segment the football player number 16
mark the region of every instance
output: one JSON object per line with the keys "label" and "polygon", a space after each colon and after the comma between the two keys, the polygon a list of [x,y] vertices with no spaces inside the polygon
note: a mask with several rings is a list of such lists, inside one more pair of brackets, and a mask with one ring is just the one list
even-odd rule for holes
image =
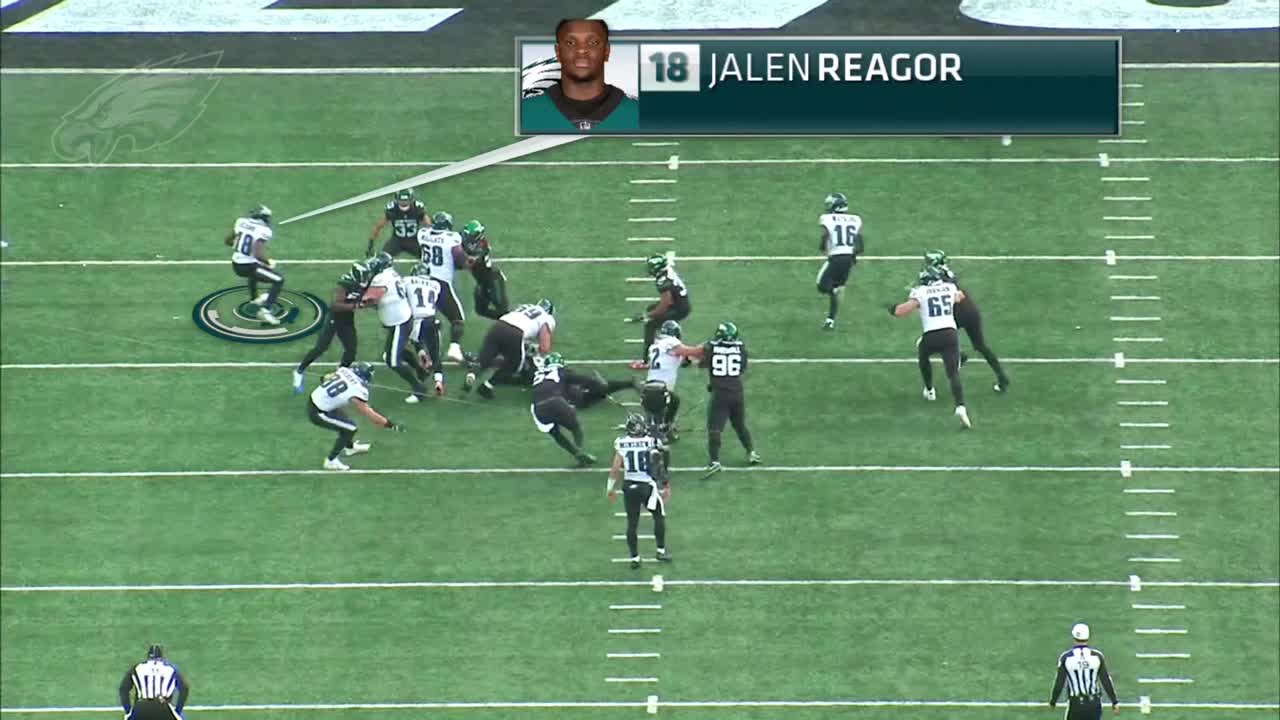
{"label": "football player number 16", "polygon": [[696,44],[657,44],[641,43],[640,48],[640,88],[642,95],[646,92],[697,92],[700,88],[700,46]]}

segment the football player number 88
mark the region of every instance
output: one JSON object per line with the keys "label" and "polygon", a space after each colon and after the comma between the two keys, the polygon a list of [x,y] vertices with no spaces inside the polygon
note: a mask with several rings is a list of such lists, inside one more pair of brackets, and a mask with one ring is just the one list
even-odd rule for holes
{"label": "football player number 88", "polygon": [[728,355],[718,354],[712,356],[712,373],[717,376],[724,377],[729,377],[738,376],[741,372],[741,359],[739,355]]}
{"label": "football player number 88", "polygon": [[348,389],[347,382],[338,380],[325,384],[325,389],[328,396],[332,398],[338,397]]}

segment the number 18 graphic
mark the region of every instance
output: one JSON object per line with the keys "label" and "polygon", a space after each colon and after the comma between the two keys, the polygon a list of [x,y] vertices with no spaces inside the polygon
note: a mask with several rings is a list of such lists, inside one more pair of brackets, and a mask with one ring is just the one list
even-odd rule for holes
{"label": "number 18 graphic", "polygon": [[700,46],[696,44],[641,44],[640,49],[641,71],[641,92],[698,92],[700,88]]}

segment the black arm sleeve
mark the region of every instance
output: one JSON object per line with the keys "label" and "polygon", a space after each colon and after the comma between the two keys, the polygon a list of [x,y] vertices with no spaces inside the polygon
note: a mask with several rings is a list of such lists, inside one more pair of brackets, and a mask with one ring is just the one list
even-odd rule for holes
{"label": "black arm sleeve", "polygon": [[173,706],[176,711],[180,713],[185,705],[189,696],[190,687],[185,676],[175,668],[175,672],[178,680],[178,694],[177,699]]}
{"label": "black arm sleeve", "polygon": [[1108,670],[1104,658],[1099,666],[1099,675],[1102,686],[1109,698],[1113,706],[1118,704],[1118,700],[1111,677]]}
{"label": "black arm sleeve", "polygon": [[1067,674],[1064,666],[1060,663],[1058,667],[1057,674],[1049,703],[1051,707],[1056,704],[1067,679]]}
{"label": "black arm sleeve", "polygon": [[865,238],[863,233],[859,232],[855,237],[854,244],[854,253],[855,257],[862,254],[865,250]]}
{"label": "black arm sleeve", "polygon": [[130,693],[133,686],[132,675],[133,677],[133,670],[131,667],[124,675],[119,688],[119,699],[125,713],[129,712],[131,708]]}

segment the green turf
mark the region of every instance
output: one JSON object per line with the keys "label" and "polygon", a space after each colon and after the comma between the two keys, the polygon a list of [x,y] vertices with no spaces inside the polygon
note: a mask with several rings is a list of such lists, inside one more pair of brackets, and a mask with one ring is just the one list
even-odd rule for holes
{"label": "green turf", "polygon": [[[1015,579],[1115,581],[1109,586],[674,586],[657,595],[648,586],[12,593],[0,601],[0,693],[9,707],[109,706],[121,672],[151,640],[164,640],[197,689],[192,704],[510,701],[777,700],[1043,700],[1069,624],[1088,619],[1126,701],[1277,703],[1277,589],[1124,586],[1130,573],[1149,581],[1276,581],[1280,574],[1280,486],[1275,472],[1153,472],[1143,468],[1274,468],[1280,464],[1280,281],[1275,260],[1101,260],[1106,249],[1124,255],[1275,256],[1280,245],[1276,72],[1128,72],[1146,106],[1127,114],[1145,145],[1100,145],[1092,140],[799,140],[682,140],[679,148],[641,148],[621,139],[575,143],[525,160],[594,163],[490,167],[422,190],[427,206],[486,222],[516,302],[554,296],[561,310],[556,349],[610,377],[627,377],[640,328],[620,322],[653,293],[638,259],[655,250],[675,250],[693,297],[685,338],[701,340],[724,318],[738,321],[755,360],[746,380],[751,428],[771,470],[749,471],[733,433],[725,434],[726,474],[698,482],[705,458],[702,377],[685,370],[679,388],[687,409],[671,511],[672,579]],[[412,431],[360,430],[375,446],[356,468],[410,470],[395,475],[251,475],[256,470],[316,471],[331,437],[308,424],[282,367],[3,369],[2,472],[232,471],[215,477],[5,478],[0,484],[0,583],[10,586],[385,581],[647,580],[623,565],[622,521],[602,495],[603,471],[565,472],[569,458],[531,426],[526,389],[507,388],[482,408],[458,401],[459,372],[449,367],[450,399],[406,407],[400,380],[381,370],[371,401]],[[264,200],[283,218],[424,171],[423,167],[96,169],[5,169],[0,194],[11,260],[212,260],[209,265],[3,267],[0,359],[4,364],[297,362],[311,341],[255,347],[218,341],[193,327],[190,308],[201,295],[235,284],[221,239],[244,206]],[[383,78],[224,77],[203,114],[179,139],[144,153],[119,149],[110,162],[447,161],[510,141],[508,76],[432,76],[387,113]],[[902,298],[924,248],[942,246],[983,311],[987,335],[1015,382],[1008,396],[991,393],[991,373],[976,356],[963,374],[975,431],[958,430],[940,367],[938,403],[922,402],[912,349],[919,321],[889,319],[881,306]],[[272,249],[291,287],[327,297],[342,266],[361,253],[381,200],[279,228]],[[48,133],[103,77],[6,78],[1,88],[4,162],[55,162]],[[819,331],[825,302],[812,288],[821,195],[842,188],[867,220],[868,257],[856,269],[835,334]],[[662,708],[662,718],[1023,718],[1039,709],[915,708]],[[634,718],[643,708],[315,711],[315,718]],[[608,404],[582,412],[591,450],[605,457],[622,409]],[[1034,163],[829,163],[836,158],[1077,159]],[[1093,472],[920,471],[920,466],[1097,467]],[[1275,711],[1157,710],[1161,718],[1257,718]],[[372,315],[360,317],[360,356],[376,359],[383,338]],[[1096,162],[1100,150],[1113,158],[1262,158],[1251,162]],[[296,710],[218,712],[230,720],[313,717]],[[664,610],[619,621],[609,604],[655,602]],[[658,638],[609,636],[609,626],[661,624]],[[246,119],[237,98],[272,96],[267,112]],[[633,672],[660,676],[656,688],[603,682]],[[476,350],[489,321],[471,317],[463,345]],[[1191,686],[1141,686],[1139,677],[1194,677]],[[660,660],[605,660],[621,651],[661,651]],[[1141,627],[1186,627],[1186,636],[1137,636]],[[1141,660],[1141,652],[1190,652],[1189,660]],[[1134,610],[1132,603],[1185,604],[1182,611]],[[1106,215],[1152,215],[1153,222],[1104,222]],[[1164,343],[1120,344],[1114,337],[1162,336]],[[41,659],[53,655],[66,673],[51,679]],[[1108,175],[1151,177],[1148,183],[1103,183]],[[336,347],[313,368],[312,382],[337,359]],[[675,223],[628,223],[628,218],[675,215]],[[283,663],[286,676],[263,681],[258,671]],[[633,236],[675,236],[675,243],[628,242]],[[1157,275],[1154,281],[1112,281],[1113,274]],[[631,185],[635,178],[679,179],[672,185]],[[1129,557],[1177,557],[1181,563],[1145,564]],[[1160,316],[1159,322],[1125,323],[1111,316]],[[1252,364],[1188,363],[1184,360],[1254,359]],[[493,469],[549,468],[547,473],[485,473]],[[1120,423],[1154,421],[1168,428],[1120,428]],[[1117,401],[1168,401],[1168,406],[1118,406]],[[1138,540],[1128,534],[1178,534],[1178,539]],[[1134,517],[1128,511],[1177,512],[1175,517]],[[1152,196],[1152,201],[1103,201],[1103,196]],[[634,258],[567,264],[561,258]],[[675,196],[676,204],[627,202]],[[469,311],[470,278],[458,284]]]}

